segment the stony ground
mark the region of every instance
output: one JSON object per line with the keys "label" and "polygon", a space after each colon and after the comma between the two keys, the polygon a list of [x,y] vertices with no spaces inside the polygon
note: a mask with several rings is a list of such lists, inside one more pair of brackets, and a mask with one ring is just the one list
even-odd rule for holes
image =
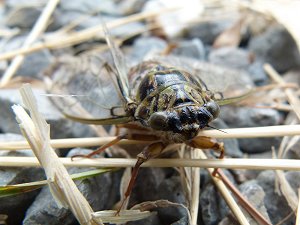
{"label": "stony ground", "polygon": [[[263,86],[271,82],[263,68],[263,63],[270,63],[285,80],[299,85],[300,81],[300,58],[296,43],[284,27],[273,20],[252,12],[242,13],[234,12],[214,15],[209,10],[204,12],[208,19],[200,20],[200,14],[205,9],[199,5],[199,9],[195,8],[194,22],[186,23],[183,27],[177,26],[176,20],[162,17],[160,19],[134,22],[110,31],[118,40],[125,39],[122,49],[125,53],[129,66],[155,56],[174,57],[193,62],[201,62],[213,65],[212,74],[216,73],[217,68],[221,68],[222,73],[229,74],[232,69],[239,72],[252,86]],[[51,126],[51,138],[84,137],[96,136],[94,131],[90,127],[66,120],[45,95],[46,91],[37,84],[49,73],[60,73],[65,72],[67,76],[70,71],[65,71],[65,61],[75,64],[82,54],[103,45],[103,39],[96,37],[88,41],[57,49],[43,49],[28,55],[14,76],[32,82],[38,101],[39,109]],[[81,18],[83,19],[73,30],[78,31],[101,24],[102,18],[107,22],[140,12],[159,8],[156,4],[161,1],[143,1],[127,0],[122,2],[101,0],[93,1],[68,1],[62,0],[55,11],[45,33],[39,41],[47,42],[56,31],[63,30],[71,23]],[[288,217],[282,224],[294,224],[295,217],[289,204],[283,195],[278,194],[275,187],[276,176],[274,171],[229,171],[225,172],[241,191],[273,225]],[[0,198],[0,215],[8,215],[7,224],[77,224],[73,215],[67,210],[58,208],[48,188],[12,197]],[[0,28],[3,32],[0,41],[1,53],[8,52],[20,47],[43,9],[45,1],[38,1],[29,5],[26,1],[9,0],[1,3]],[[167,199],[172,202],[188,204],[178,171],[174,169],[146,168],[141,170],[130,201],[130,205],[150,200]],[[277,109],[252,107],[254,104],[246,106],[222,106],[220,118],[211,125],[220,129],[246,127],[255,127],[288,124],[292,116],[290,112]],[[112,209],[120,197],[119,193],[122,170],[77,182],[79,188],[95,210]],[[233,224],[235,220],[205,170],[201,170],[201,186],[198,219],[198,225]],[[245,156],[252,158],[272,158],[272,146],[277,150],[281,142],[281,138],[225,139],[226,156],[239,158]],[[20,103],[18,88],[12,81],[8,87],[0,89],[0,141],[23,140],[11,109],[12,104]],[[40,168],[12,168],[0,167],[0,185],[30,182],[43,179],[45,173]],[[157,208],[158,213],[144,220],[127,224],[187,224],[187,213],[183,208],[177,207]],[[296,193],[300,185],[300,172],[285,172],[285,177]],[[70,157],[73,155],[87,153],[92,150],[75,148],[69,151],[64,149],[58,153],[62,156]],[[0,151],[1,156],[33,156],[33,152],[29,151]],[[295,143],[287,157],[299,159],[299,143]],[[11,60],[1,60],[0,65],[0,73],[4,74]],[[159,25],[175,28],[169,30],[165,28],[153,31],[147,31],[150,25]],[[230,38],[228,43],[219,37],[227,33]],[[80,168],[73,168],[69,171],[73,173],[88,170]],[[250,224],[257,224],[253,219]],[[142,30],[142,34],[134,35]]]}

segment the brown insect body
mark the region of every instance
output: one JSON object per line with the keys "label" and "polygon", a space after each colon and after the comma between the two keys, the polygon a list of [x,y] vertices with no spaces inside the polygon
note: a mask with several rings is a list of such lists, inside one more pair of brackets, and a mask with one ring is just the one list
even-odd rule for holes
{"label": "brown insect body", "polygon": [[136,104],[136,108],[134,111],[134,120],[139,122],[143,126],[150,129],[163,141],[170,143],[182,143],[195,137],[200,129],[206,127],[208,123],[217,117],[219,113],[219,106],[213,100],[209,94],[206,87],[202,84],[201,80],[193,78],[188,72],[171,67],[166,66],[154,61],[150,62],[144,62],[131,71],[129,78],[131,81],[131,94]]}

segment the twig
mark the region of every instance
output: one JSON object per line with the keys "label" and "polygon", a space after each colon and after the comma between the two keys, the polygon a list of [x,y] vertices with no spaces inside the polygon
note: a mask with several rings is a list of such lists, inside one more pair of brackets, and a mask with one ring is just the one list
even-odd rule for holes
{"label": "twig", "polygon": [[[208,169],[209,173],[214,182],[218,189],[221,194],[229,207],[241,225],[250,225],[245,216],[232,196],[229,191],[226,187],[222,180],[213,176],[212,177],[213,169],[209,168]],[[200,154],[200,158],[206,160],[207,160],[207,158],[205,154],[201,151]]]}
{"label": "twig", "polygon": [[255,220],[259,222],[259,224],[267,225],[271,225],[269,221],[264,218],[260,213],[260,212],[255,209],[249,202],[240,192],[230,181],[222,171],[223,170],[218,170],[218,175],[219,173],[220,177],[227,187],[238,197],[239,201],[239,202],[248,212]]}
{"label": "twig", "polygon": [[50,132],[50,127],[38,111],[36,102],[32,91],[29,85],[24,85],[20,90],[22,96],[23,102],[30,111],[31,118],[21,106],[14,105],[13,108],[20,126],[21,131],[26,138],[34,152],[39,162],[36,162],[44,168],[47,178],[50,190],[57,203],[60,207],[70,208],[80,224],[94,225],[103,224],[100,219],[96,219],[92,217],[93,210],[92,209],[87,201],[77,188],[75,184],[65,168],[61,163],[58,157],[50,145],[50,140],[49,136]]}
{"label": "twig", "polygon": [[298,197],[299,195],[298,200],[299,200],[298,203],[297,212],[296,217],[296,221],[295,225],[300,225],[300,187],[298,190]]}
{"label": "twig", "polygon": [[[285,93],[292,108],[296,114],[299,120],[300,120],[300,102],[296,94],[295,94],[293,89],[288,88],[284,90]],[[283,79],[274,69],[270,64],[265,64],[264,67],[265,70],[270,77],[279,84],[283,85],[287,83],[283,80]]]}
{"label": "twig", "polygon": [[[56,7],[59,2],[59,0],[49,0],[47,5],[46,6],[38,19],[35,24],[33,28],[25,40],[21,49],[26,50],[37,38],[46,28],[48,24],[49,19]],[[15,58],[14,58],[12,62],[8,68],[5,72],[0,82],[0,87],[2,87],[6,85],[22,63],[24,58],[24,55],[19,55]]]}
{"label": "twig", "polygon": [[[281,170],[300,171],[300,160],[280,159],[221,159],[223,160],[215,159],[209,159],[205,160],[197,159],[153,159],[141,165],[144,167],[190,167],[213,168],[243,169],[260,170]],[[67,167],[132,167],[136,164],[136,159],[114,158],[108,158],[78,159],[73,161],[69,158],[60,158],[61,162]],[[0,157],[0,165],[8,167],[17,167],[30,166],[37,167],[39,166],[38,162],[35,157]]]}
{"label": "twig", "polygon": [[[70,46],[76,44],[89,40],[102,33],[102,24],[94,27],[88,28],[81,31],[75,32],[69,36],[61,37],[53,41],[48,41],[44,43],[39,43],[34,45],[30,48],[24,49],[19,49],[5,53],[0,55],[0,60],[9,59],[19,54],[27,54],[47,48],[51,49]],[[115,20],[106,24],[108,29],[112,29],[129,23],[141,20],[148,18],[154,17],[163,13],[170,12],[178,9],[176,8],[166,8],[168,9],[159,10],[151,12],[146,12],[134,14],[120,19]]]}
{"label": "twig", "polygon": [[[199,206],[200,180],[200,168],[192,168],[191,173],[191,204],[190,208],[191,220],[192,224],[197,224],[198,214]],[[200,159],[201,151],[200,149],[194,149],[192,155],[192,159]]]}
{"label": "twig", "polygon": [[[244,128],[224,129],[221,130],[227,133],[224,133],[217,130],[205,130],[200,132],[198,136],[206,136],[214,138],[220,138],[224,139],[233,138],[261,138],[266,137],[289,136],[300,135],[300,125],[283,125],[279,126],[256,127],[248,128]],[[52,148],[61,148],[82,147],[86,147],[97,146],[105,144],[111,141],[117,137],[105,137],[83,138],[54,139],[50,141]],[[2,141],[0,144],[0,150],[16,150],[27,149],[30,147],[26,141]],[[150,142],[144,141],[126,140],[122,140],[117,144],[124,145],[146,144]]]}

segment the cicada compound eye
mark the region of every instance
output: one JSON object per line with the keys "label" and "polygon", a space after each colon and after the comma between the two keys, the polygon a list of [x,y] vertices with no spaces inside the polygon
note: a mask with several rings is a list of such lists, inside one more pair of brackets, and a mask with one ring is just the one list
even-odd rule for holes
{"label": "cicada compound eye", "polygon": [[220,112],[220,108],[218,104],[217,103],[213,101],[210,101],[206,103],[206,107],[207,111],[209,111],[213,117],[213,119],[216,119],[218,116]]}
{"label": "cicada compound eye", "polygon": [[167,130],[168,128],[168,117],[166,113],[164,112],[156,112],[152,114],[149,119],[149,124],[152,129],[159,130]]}

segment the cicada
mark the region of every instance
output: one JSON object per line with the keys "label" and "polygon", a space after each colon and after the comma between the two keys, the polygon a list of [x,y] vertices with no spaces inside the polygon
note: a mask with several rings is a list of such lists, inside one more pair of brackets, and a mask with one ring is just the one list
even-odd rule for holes
{"label": "cicada", "polygon": [[[113,65],[100,56],[87,56],[80,59],[77,63],[80,69],[71,73],[62,72],[55,78],[51,91],[57,94],[68,94],[68,97],[52,99],[63,112],[66,117],[79,122],[89,124],[112,125],[121,124],[129,130],[127,134],[118,136],[113,142],[104,147],[108,147],[124,138],[139,140],[148,140],[153,141],[137,155],[137,161],[133,171],[130,183],[125,194],[125,198],[129,197],[140,166],[144,162],[161,154],[168,145],[174,143],[183,143],[192,147],[220,150],[220,158],[223,157],[224,150],[223,145],[210,138],[197,136],[199,131],[209,126],[209,123],[218,117],[221,105],[227,104],[241,99],[248,95],[249,89],[245,88],[245,84],[251,85],[251,81],[241,79],[240,74],[234,71],[225,70],[206,64],[185,62],[172,57],[160,58],[143,62],[128,70],[123,56],[120,50],[115,44],[104,27],[106,41],[110,50]],[[226,82],[228,75],[231,82]],[[74,93],[74,90],[81,90],[81,92]]]}

